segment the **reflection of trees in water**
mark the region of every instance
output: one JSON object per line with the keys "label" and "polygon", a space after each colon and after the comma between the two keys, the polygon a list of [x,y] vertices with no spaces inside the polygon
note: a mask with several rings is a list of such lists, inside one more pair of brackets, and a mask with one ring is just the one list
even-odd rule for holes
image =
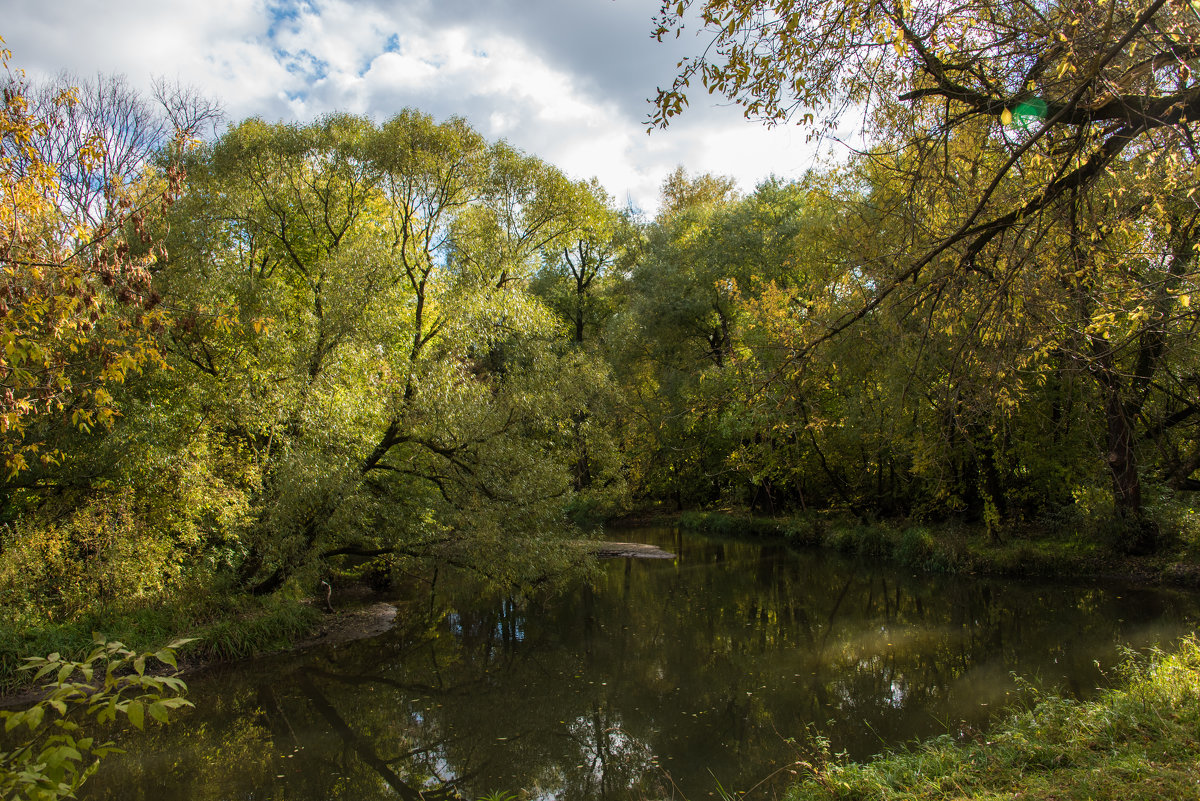
{"label": "reflection of trees in water", "polygon": [[566,723],[563,736],[579,753],[579,762],[569,760],[560,767],[560,785],[539,787],[540,794],[561,798],[587,798],[610,799],[623,798],[632,790],[644,790],[640,795],[645,798],[645,777],[654,767],[654,753],[647,743],[638,740],[622,728],[620,715],[615,713],[609,704],[594,701],[589,711]]}
{"label": "reflection of trees in water", "polygon": [[[364,765],[375,773],[405,801],[422,801],[421,793],[395,772],[387,760],[383,759],[376,751],[374,738],[365,737],[348,724],[339,712],[316,685],[308,671],[302,669],[297,673],[299,686],[304,692],[311,706],[343,741],[346,755],[352,751]],[[348,772],[348,765],[343,761],[343,772]]]}
{"label": "reflection of trees in water", "polygon": [[785,740],[814,723],[840,747],[862,756],[888,744],[937,731],[938,721],[981,720],[980,700],[996,701],[1010,688],[1008,670],[1074,678],[1089,687],[1095,646],[1122,638],[1121,618],[1194,617],[1194,596],[1146,593],[1134,600],[1106,590],[1076,590],[890,574],[813,554],[800,558],[739,543],[683,539],[670,543],[678,562],[613,562],[595,587],[579,587],[565,598],[522,601],[505,597],[479,600],[478,590],[441,579],[439,593],[400,615],[410,626],[373,641],[345,646],[265,674],[258,665],[197,700],[202,710],[179,726],[147,735],[189,787],[127,792],[160,772],[132,761],[105,763],[112,794],[92,798],[250,798],[228,775],[235,764],[246,789],[275,784],[274,798],[422,798],[521,789],[562,801],[667,796],[675,785],[688,798],[706,797],[719,780],[726,788],[745,789],[795,756]]}

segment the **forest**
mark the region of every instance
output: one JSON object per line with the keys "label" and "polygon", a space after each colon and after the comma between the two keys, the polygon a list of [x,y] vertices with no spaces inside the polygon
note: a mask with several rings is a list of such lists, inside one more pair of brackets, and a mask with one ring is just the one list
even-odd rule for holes
{"label": "forest", "polygon": [[837,137],[854,114],[868,144],[793,181],[770,177],[745,193],[730,178],[678,169],[665,180],[653,218],[456,117],[440,120],[410,108],[382,121],[340,113],[308,122],[224,121],[219,100],[164,81],[147,94],[117,75],[29,82],[9,66],[0,131],[0,607],[0,667],[10,688],[23,657],[56,651],[82,656],[100,629],[152,649],[208,626],[207,649],[239,651],[212,631],[230,617],[267,620],[257,637],[293,637],[312,622],[298,601],[321,592],[321,582],[371,582],[453,565],[520,592],[555,586],[590,569],[573,543],[622,515],[722,510],[767,516],[807,531],[835,525],[952,527],[978,532],[985,543],[1053,542],[1066,549],[1195,563],[1200,550],[1200,300],[1197,135],[1200,14],[1192,2],[943,2],[686,0],[662,5],[655,35],[668,37],[696,13],[714,39],[652,103],[656,136],[705,89],[744,107],[747,117]]}

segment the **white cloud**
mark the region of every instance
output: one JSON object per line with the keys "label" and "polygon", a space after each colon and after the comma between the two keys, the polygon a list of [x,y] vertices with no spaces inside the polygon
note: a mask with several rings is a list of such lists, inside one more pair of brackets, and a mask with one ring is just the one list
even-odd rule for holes
{"label": "white cloud", "polygon": [[438,117],[464,116],[489,138],[500,137],[555,164],[577,179],[597,176],[619,203],[630,197],[644,209],[653,210],[662,179],[680,162],[691,171],[733,175],[747,191],[770,173],[796,178],[811,161],[811,148],[796,129],[767,130],[742,120],[735,108],[706,109],[693,97],[694,108],[665,130],[646,136],[644,124],[655,85],[669,82],[673,65],[690,42],[656,45],[648,37],[650,7],[642,0],[579,4],[550,0],[381,0],[375,4],[342,0],[259,0],[179,4],[143,1],[100,4],[91,0],[12,0],[5,35],[17,66],[26,66],[33,77],[67,69],[86,75],[96,71],[125,73],[135,85],[148,85],[151,75],[161,74],[193,84],[222,101],[233,120],[248,116],[307,120],[332,111],[360,113],[382,120],[410,105]]}
{"label": "white cloud", "polygon": [[387,52],[382,54],[373,61],[363,77],[368,82],[391,87],[397,89],[414,91],[430,84],[436,77],[438,69],[434,64],[410,53]]}

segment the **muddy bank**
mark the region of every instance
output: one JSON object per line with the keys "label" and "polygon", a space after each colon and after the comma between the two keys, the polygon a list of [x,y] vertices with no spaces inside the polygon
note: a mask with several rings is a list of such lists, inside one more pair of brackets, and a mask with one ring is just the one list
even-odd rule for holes
{"label": "muddy bank", "polygon": [[293,651],[319,646],[334,645],[377,636],[386,632],[394,626],[398,611],[396,606],[392,603],[380,601],[358,608],[329,615],[318,630],[313,636],[301,641],[288,650]]}
{"label": "muddy bank", "polygon": [[650,544],[623,542],[596,542],[587,544],[588,549],[599,559],[627,558],[650,559],[673,559],[677,558],[675,554]]}

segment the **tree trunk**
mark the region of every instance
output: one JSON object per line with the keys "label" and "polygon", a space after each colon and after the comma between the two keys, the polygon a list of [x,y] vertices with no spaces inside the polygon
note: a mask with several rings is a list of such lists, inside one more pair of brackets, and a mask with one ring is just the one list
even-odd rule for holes
{"label": "tree trunk", "polygon": [[1142,499],[1135,451],[1133,445],[1134,434],[1117,387],[1105,387],[1105,414],[1107,426],[1107,453],[1106,460],[1111,476],[1116,510],[1121,518],[1141,517]]}
{"label": "tree trunk", "polygon": [[1116,546],[1128,554],[1142,555],[1154,552],[1158,545],[1157,526],[1144,516],[1141,487],[1135,443],[1135,433],[1131,424],[1129,410],[1123,401],[1119,379],[1106,371],[1101,369],[1097,374],[1104,396],[1104,413],[1106,418],[1108,451],[1105,458],[1111,477],[1116,515],[1121,530]]}

